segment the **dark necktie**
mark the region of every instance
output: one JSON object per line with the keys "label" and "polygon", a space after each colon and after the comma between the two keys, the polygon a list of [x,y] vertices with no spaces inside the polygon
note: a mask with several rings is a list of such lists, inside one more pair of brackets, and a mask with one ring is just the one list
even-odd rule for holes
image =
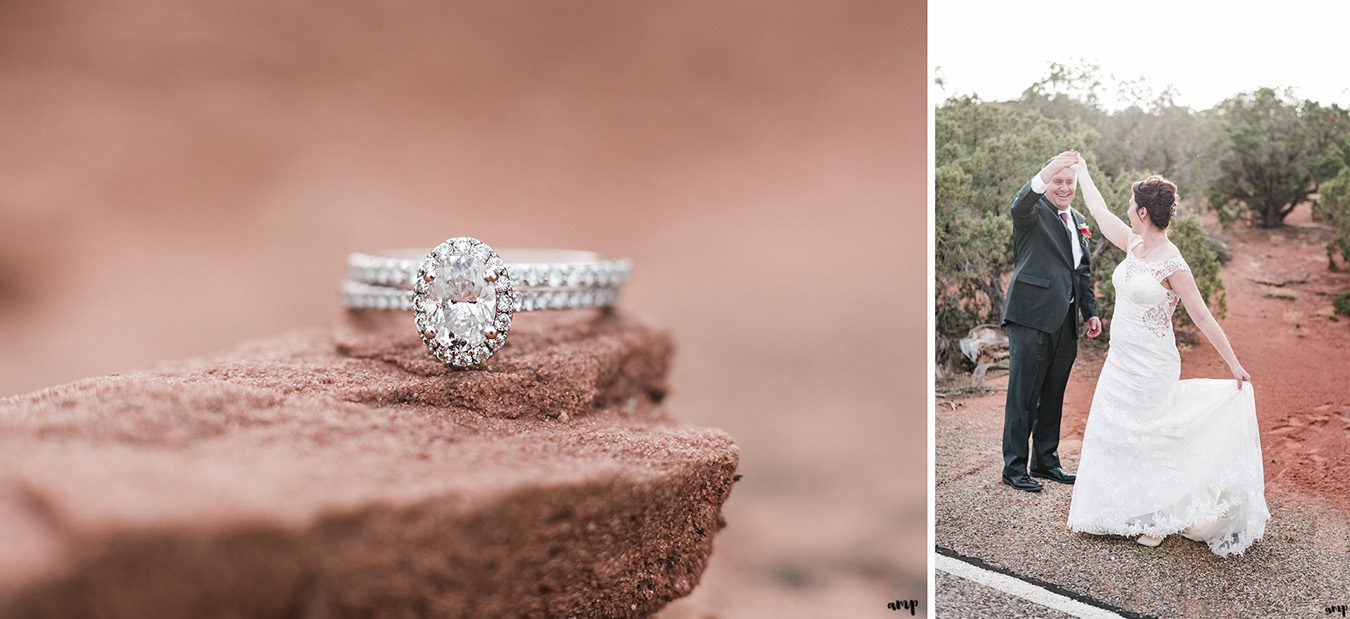
{"label": "dark necktie", "polygon": [[[1059,216],[1066,226],[1070,225],[1069,224],[1069,214],[1065,211],[1059,211]],[[1070,300],[1071,303],[1075,300],[1071,289]]]}

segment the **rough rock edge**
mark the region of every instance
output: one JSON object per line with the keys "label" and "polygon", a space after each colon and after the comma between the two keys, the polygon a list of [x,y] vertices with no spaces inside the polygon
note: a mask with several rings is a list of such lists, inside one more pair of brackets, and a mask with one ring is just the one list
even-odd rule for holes
{"label": "rough rock edge", "polygon": [[[674,425],[656,403],[663,397],[671,347],[666,332],[610,313],[597,313],[571,337],[558,321],[541,321],[537,331],[526,329],[483,370],[453,374],[439,366],[414,374],[422,347],[388,352],[361,348],[386,324],[354,331],[351,314],[339,323],[332,340],[310,330],[244,346],[231,355],[128,375],[91,379],[0,401],[0,444],[32,442],[78,449],[84,442],[187,450],[246,426],[255,430],[274,421],[265,411],[308,406],[437,409],[456,416],[518,396],[535,404],[567,403],[558,410],[496,408],[480,419],[532,427],[565,414],[584,415],[609,406],[593,420],[627,443],[628,470],[600,469],[553,484],[545,479],[507,489],[475,504],[451,492],[400,505],[376,498],[361,505],[324,510],[302,526],[267,518],[167,523],[161,526],[60,527],[60,498],[24,485],[21,470],[0,486],[0,515],[40,516],[69,557],[50,576],[25,583],[0,581],[0,616],[220,614],[323,616],[391,612],[398,614],[645,616],[693,590],[711,552],[711,535],[723,526],[719,510],[729,494],[738,456],[729,437],[717,430],[690,430],[678,443],[704,456],[653,465],[652,459],[630,455],[633,448],[661,450],[643,428]],[[568,364],[527,390],[492,394],[480,385],[542,358]],[[174,413],[192,420],[186,430],[155,436],[154,425],[178,428]],[[435,391],[436,377],[479,389]],[[148,409],[157,423],[137,425]],[[338,355],[332,343],[357,357]],[[425,548],[445,549],[429,557]]]}
{"label": "rough rock edge", "polygon": [[407,506],[373,503],[351,510],[326,513],[304,528],[262,521],[139,530],[112,529],[68,541],[79,555],[63,574],[0,596],[0,617],[287,616],[523,616],[644,617],[693,590],[711,554],[713,534],[726,525],[719,513],[731,489],[738,453],[724,434],[714,433],[725,443],[718,460],[688,463],[674,474],[639,480],[618,477],[557,486],[519,488],[493,504],[467,509],[456,497],[434,497]]}

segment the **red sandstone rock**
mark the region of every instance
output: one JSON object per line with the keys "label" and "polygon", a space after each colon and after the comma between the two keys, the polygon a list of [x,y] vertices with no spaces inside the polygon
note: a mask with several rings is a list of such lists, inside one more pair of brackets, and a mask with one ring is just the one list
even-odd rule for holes
{"label": "red sandstone rock", "polygon": [[737,448],[721,430],[680,426],[660,407],[672,347],[665,331],[613,313],[574,313],[521,317],[507,344],[482,370],[453,371],[430,360],[405,315],[370,313],[345,317],[331,334],[309,329],[246,346],[223,356],[133,374],[90,379],[0,401],[0,616],[341,616],[646,616],[693,589],[707,563],[737,462]]}

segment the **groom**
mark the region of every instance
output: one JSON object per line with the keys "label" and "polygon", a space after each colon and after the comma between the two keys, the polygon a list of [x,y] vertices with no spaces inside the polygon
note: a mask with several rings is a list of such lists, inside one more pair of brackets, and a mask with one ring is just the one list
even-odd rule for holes
{"label": "groom", "polygon": [[[1077,349],[1079,314],[1087,323],[1087,337],[1098,337],[1103,329],[1096,313],[1088,247],[1079,229],[1087,227],[1085,218],[1069,206],[1076,191],[1076,176],[1070,167],[1080,159],[1076,151],[1067,151],[1051,159],[1013,198],[1011,206],[1015,268],[1003,308],[1002,321],[1007,329],[1010,350],[1009,375],[1002,446],[1004,457],[1002,482],[1022,491],[1038,492],[1042,487],[1031,475],[1072,485],[1076,477],[1062,470],[1057,452],[1064,394]],[[1032,445],[1029,463],[1028,439]]]}

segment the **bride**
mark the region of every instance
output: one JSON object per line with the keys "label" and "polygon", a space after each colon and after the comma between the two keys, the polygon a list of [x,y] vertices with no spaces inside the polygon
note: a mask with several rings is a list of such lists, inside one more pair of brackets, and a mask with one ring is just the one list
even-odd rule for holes
{"label": "bride", "polygon": [[[1081,157],[1074,166],[1088,209],[1105,237],[1127,254],[1111,276],[1116,295],[1107,356],[1099,376],[1083,438],[1077,481],[1073,490],[1067,525],[1075,532],[1137,536],[1138,543],[1156,547],[1167,535],[1178,533],[1189,539],[1206,542],[1213,554],[1240,554],[1263,535],[1269,514],[1264,495],[1264,477],[1251,379],[1237,359],[1220,325],[1212,316],[1183,257],[1167,236],[1167,227],[1175,211],[1177,185],[1157,175],[1133,184],[1127,224],[1108,210]],[[1180,360],[1172,329],[1172,315],[1180,301],[1194,322],[1230,367],[1233,379],[1180,379]]]}

